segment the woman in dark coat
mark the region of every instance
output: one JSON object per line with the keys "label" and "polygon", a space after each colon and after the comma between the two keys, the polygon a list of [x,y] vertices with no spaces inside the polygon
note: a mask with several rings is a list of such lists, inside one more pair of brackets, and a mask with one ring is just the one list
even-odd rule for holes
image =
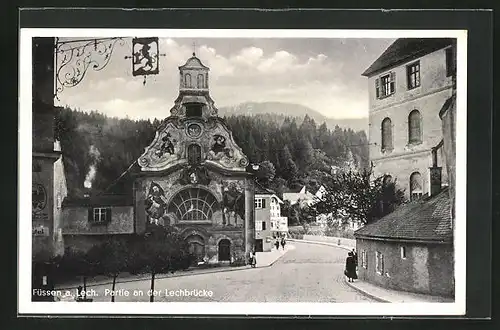
{"label": "woman in dark coat", "polygon": [[356,268],[356,261],[352,252],[350,252],[349,251],[348,256],[346,259],[346,267],[345,272],[344,272],[347,277],[349,282],[353,282],[355,278],[356,279],[357,279]]}

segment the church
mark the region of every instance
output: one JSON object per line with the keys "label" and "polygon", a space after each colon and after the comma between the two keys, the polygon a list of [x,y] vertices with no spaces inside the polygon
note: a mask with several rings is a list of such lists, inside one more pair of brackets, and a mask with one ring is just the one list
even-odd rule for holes
{"label": "church", "polygon": [[249,168],[249,161],[235,141],[224,120],[220,117],[209,92],[209,69],[194,54],[179,69],[179,94],[170,111],[170,116],[163,120],[151,144],[147,146],[135,165],[133,190],[126,196],[95,196],[77,200],[66,199],[63,208],[64,220],[63,233],[66,246],[81,246],[85,249],[103,240],[108,235],[129,235],[145,233],[151,224],[176,226],[198,259],[210,263],[245,264],[254,243],[254,180]]}

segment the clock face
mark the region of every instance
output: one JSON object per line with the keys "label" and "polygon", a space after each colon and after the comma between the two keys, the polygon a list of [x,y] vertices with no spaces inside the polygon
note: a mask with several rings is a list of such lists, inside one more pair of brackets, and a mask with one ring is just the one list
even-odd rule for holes
{"label": "clock face", "polygon": [[193,124],[189,124],[187,128],[187,132],[188,136],[193,137],[195,138],[200,136],[201,135],[202,129],[200,125],[195,123],[191,123]]}

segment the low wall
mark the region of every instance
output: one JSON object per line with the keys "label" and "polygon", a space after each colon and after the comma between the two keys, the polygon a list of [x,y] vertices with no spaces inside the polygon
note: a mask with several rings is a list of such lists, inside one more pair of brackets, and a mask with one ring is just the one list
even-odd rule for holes
{"label": "low wall", "polygon": [[356,248],[356,240],[352,239],[343,238],[337,237],[324,236],[312,235],[303,235],[303,240],[315,241],[322,242],[332,243],[333,244],[347,246],[354,248]]}

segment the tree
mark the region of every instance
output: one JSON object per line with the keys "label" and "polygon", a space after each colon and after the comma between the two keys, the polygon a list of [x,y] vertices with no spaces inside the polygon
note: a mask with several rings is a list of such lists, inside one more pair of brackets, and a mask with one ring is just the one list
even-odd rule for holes
{"label": "tree", "polygon": [[256,176],[258,182],[265,187],[269,187],[270,184],[273,180],[275,176],[276,172],[275,167],[271,161],[265,160],[259,164],[259,169]]}
{"label": "tree", "polygon": [[131,256],[133,267],[141,272],[147,273],[151,274],[150,297],[150,302],[154,302],[154,298],[155,278],[157,274],[169,272],[173,273],[177,270],[185,268],[183,262],[189,255],[186,243],[175,228],[152,225],[149,231],[137,238],[133,245]]}
{"label": "tree", "polygon": [[[127,270],[129,263],[129,250],[127,244],[122,240],[118,238],[110,237],[106,242],[98,246],[99,252],[101,256],[99,270],[104,274],[113,278],[112,287],[112,292],[115,292],[116,280],[120,273]],[[115,302],[115,296],[113,293],[111,296],[111,302]]]}
{"label": "tree", "polygon": [[284,166],[284,170],[282,174],[281,172],[283,178],[289,182],[296,178],[298,174],[298,169],[293,159],[289,149],[287,145],[285,145],[285,146],[282,153],[282,165]]}
{"label": "tree", "polygon": [[373,180],[370,171],[357,172],[349,171],[332,176],[330,180],[325,183],[326,192],[322,199],[310,207],[308,211],[313,216],[332,213],[335,218],[340,219],[343,224],[349,221],[363,224],[367,224],[388,214],[394,210],[397,206],[405,202],[404,193],[402,190],[398,189],[395,182],[385,182],[384,177],[379,177]]}

